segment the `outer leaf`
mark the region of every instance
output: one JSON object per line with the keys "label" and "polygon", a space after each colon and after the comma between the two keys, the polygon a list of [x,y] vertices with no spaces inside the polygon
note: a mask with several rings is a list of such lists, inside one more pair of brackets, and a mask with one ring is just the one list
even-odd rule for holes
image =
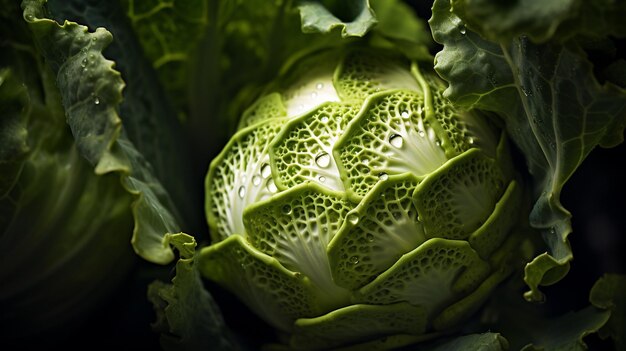
{"label": "outer leaf", "polygon": [[350,0],[346,1],[337,1],[335,7],[341,12],[336,16],[320,2],[308,1],[301,1],[298,7],[302,22],[302,31],[305,33],[311,33],[315,32],[326,33],[330,32],[336,28],[341,28],[341,33],[342,37],[356,36],[360,37],[365,35],[373,25],[377,23],[368,0]]}
{"label": "outer leaf", "polygon": [[172,280],[172,284],[167,284],[157,281],[151,284],[148,289],[148,296],[157,311],[158,318],[154,328],[162,329],[161,340],[162,347],[167,350],[234,350],[240,348],[232,340],[221,316],[219,309],[205,288],[194,260],[196,242],[192,237],[183,233],[165,235],[165,242],[175,247],[179,252],[181,257],[176,265],[176,275]]}
{"label": "outer leaf", "polygon": [[571,229],[569,212],[562,207],[559,200],[561,190],[566,181],[595,146],[612,146],[621,142],[626,121],[626,93],[609,83],[602,85],[594,78],[592,65],[586,60],[582,51],[576,47],[554,44],[536,45],[523,38],[501,43],[489,42],[467,29],[457,15],[450,11],[450,4],[445,0],[435,2],[431,24],[435,40],[445,45],[443,50],[437,56],[436,70],[451,84],[445,93],[452,101],[463,106],[496,112],[504,118],[510,136],[525,155],[529,170],[534,179],[536,203],[530,217],[531,225],[541,230],[550,252],[537,257],[527,268],[526,280],[532,290],[526,295],[529,299],[538,300],[542,297],[537,289],[538,285],[554,283],[564,275],[572,255],[567,239]]}
{"label": "outer leaf", "polygon": [[97,174],[104,174],[114,172],[120,174],[122,183],[128,192],[134,195],[133,212],[135,220],[132,243],[136,252],[147,260],[158,263],[167,263],[174,258],[171,249],[162,243],[162,238],[165,233],[178,231],[179,224],[174,215],[175,207],[168,194],[155,176],[152,167],[137,150],[126,134],[118,114],[118,107],[122,98],[121,93],[124,84],[118,72],[112,68],[113,63],[104,58],[102,51],[112,39],[110,33],[101,28],[92,33],[85,27],[68,21],[62,26],[51,20],[47,19],[43,0],[25,0],[23,4],[25,18],[50,67],[56,75],[67,116],[67,121],[74,135],[77,147],[83,156],[94,166]]}
{"label": "outer leaf", "polygon": [[595,283],[590,293],[590,302],[595,306],[600,308],[609,310],[611,314],[610,318],[606,324],[599,330],[599,335],[603,338],[609,337],[613,339],[617,350],[624,350],[626,346],[626,276],[614,274],[606,274]]}
{"label": "outer leaf", "polygon": [[[126,276],[133,264],[133,255],[128,244],[132,227],[132,219],[129,210],[131,198],[122,188],[116,175],[94,175],[93,168],[78,152],[66,124],[60,96],[50,71],[38,54],[18,4],[4,0],[0,6],[0,32],[3,38],[0,60],[0,204],[0,303],[2,310],[0,317],[0,338],[4,347],[28,348],[38,343],[35,334],[50,333],[49,342],[62,338],[85,320],[86,316],[114,290]],[[104,281],[93,277],[108,277]]]}

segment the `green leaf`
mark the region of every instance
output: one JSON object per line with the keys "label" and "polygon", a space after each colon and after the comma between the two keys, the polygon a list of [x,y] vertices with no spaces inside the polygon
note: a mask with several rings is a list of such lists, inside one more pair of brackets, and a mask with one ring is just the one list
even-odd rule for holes
{"label": "green leaf", "polygon": [[591,290],[589,300],[596,307],[608,310],[611,314],[609,319],[605,325],[598,331],[600,337],[605,338],[609,337],[614,340],[615,344],[616,350],[624,350],[626,347],[626,299],[626,276],[614,274],[606,274],[596,282]]}
{"label": "green leaf", "polygon": [[291,271],[282,266],[279,261],[257,250],[249,244],[245,238],[240,235],[232,235],[227,238],[200,251],[197,260],[198,268],[203,276],[214,281],[227,288],[256,313],[277,329],[287,332],[291,331],[295,320],[303,316],[312,317],[329,311],[320,308],[319,299],[325,299],[307,277],[300,273]]}
{"label": "green leaf", "polygon": [[331,191],[316,183],[304,183],[275,195],[268,199],[249,206],[244,211],[243,218],[247,233],[246,239],[261,252],[279,261],[281,265],[293,272],[299,272],[308,278],[322,297],[318,303],[324,311],[338,307],[349,302],[349,292],[336,285],[331,275],[331,268],[326,251],[329,243],[344,221],[353,204],[346,200],[343,193]]}
{"label": "green leaf", "polygon": [[161,332],[161,345],[166,350],[235,350],[241,348],[233,340],[225,325],[217,305],[205,289],[194,259],[196,243],[194,238],[183,233],[165,235],[165,243],[173,246],[179,251],[180,257],[176,265],[176,275],[172,280],[172,284],[168,284],[158,281],[153,282],[148,288],[148,297],[151,301],[157,313],[157,320],[153,327]]}
{"label": "green leaf", "polygon": [[[313,1],[304,0],[299,2],[298,7],[302,22],[302,31],[305,33],[327,33],[332,31],[336,28],[341,28],[341,33],[342,37],[356,36],[361,37],[365,35],[377,22],[368,0],[355,0],[328,2],[325,3],[330,5],[330,10],[326,7],[324,3]],[[336,9],[336,14],[331,11]]]}
{"label": "green leaf", "polygon": [[[121,186],[117,176],[94,174],[93,167],[79,153],[66,123],[60,96],[51,71],[43,62],[33,41],[18,4],[3,2],[0,8],[0,32],[3,38],[0,60],[0,254],[2,262],[0,266],[0,303],[4,310],[0,316],[1,336],[4,345],[19,345],[26,348],[36,344],[32,336],[44,333],[52,339],[60,338],[83,322],[86,318],[127,276],[134,263],[133,254],[128,244],[132,232],[131,197]],[[104,281],[93,277],[108,277]]]}
{"label": "green leaf", "polygon": [[295,349],[326,349],[344,344],[352,344],[391,335],[401,334],[414,335],[424,334],[426,328],[427,318],[423,309],[406,303],[399,303],[387,305],[351,305],[331,312],[325,315],[314,318],[301,318],[296,321],[294,331],[289,345]]}
{"label": "green leaf", "polygon": [[497,113],[504,119],[508,133],[525,157],[529,171],[533,178],[535,204],[530,216],[530,224],[541,231],[549,251],[537,257],[526,269],[526,280],[531,290],[525,295],[532,300],[542,300],[538,285],[555,283],[565,274],[572,255],[567,238],[571,231],[570,214],[560,203],[560,194],[565,183],[593,148],[599,145],[607,147],[619,144],[623,139],[623,131],[626,124],[626,92],[610,83],[600,84],[594,76],[593,67],[580,48],[573,44],[563,45],[552,42],[540,45],[531,43],[526,37],[514,38],[510,41],[492,42],[486,40],[466,27],[446,0],[437,0],[434,5],[430,22],[435,40],[445,46],[437,55],[435,69],[451,84],[444,94],[455,103],[466,108],[476,108]]}
{"label": "green leaf", "polygon": [[111,34],[101,27],[90,33],[86,27],[67,21],[62,26],[47,18],[43,0],[26,0],[23,4],[25,18],[43,55],[54,72],[66,112],[67,122],[72,130],[78,150],[95,168],[96,174],[118,173],[125,189],[134,196],[133,213],[135,220],[132,243],[136,252],[145,259],[157,263],[168,263],[174,258],[172,250],[162,242],[164,234],[178,232],[180,224],[176,217],[176,207],[156,176],[153,167],[136,148],[129,138],[118,112],[124,85],[119,73],[113,69],[113,62],[106,59],[101,52],[112,40]]}

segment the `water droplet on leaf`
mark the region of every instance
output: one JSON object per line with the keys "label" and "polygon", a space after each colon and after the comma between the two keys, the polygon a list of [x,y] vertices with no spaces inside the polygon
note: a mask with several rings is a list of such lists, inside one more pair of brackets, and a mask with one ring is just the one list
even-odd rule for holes
{"label": "water droplet on leaf", "polygon": [[261,177],[257,175],[255,175],[252,177],[252,181],[253,185],[258,186],[261,182]]}
{"label": "water droplet on leaf", "polygon": [[355,214],[351,214],[349,215],[348,216],[348,220],[351,224],[355,225],[358,224],[359,220],[359,216]]}
{"label": "water droplet on leaf", "polygon": [[393,146],[397,148],[401,148],[403,145],[403,140],[402,136],[397,134],[392,134],[389,139],[389,143]]}
{"label": "water droplet on leaf", "polygon": [[324,168],[328,167],[330,163],[330,155],[324,151],[316,156],[315,161],[316,163],[319,167]]}
{"label": "water droplet on leaf", "polygon": [[265,163],[261,166],[261,176],[264,178],[268,178],[271,174],[271,168],[269,164]]}
{"label": "water droplet on leaf", "polygon": [[245,188],[244,186],[240,186],[238,190],[238,196],[242,199],[244,198],[245,194]]}
{"label": "water droplet on leaf", "polygon": [[269,178],[266,183],[266,186],[269,192],[270,191],[272,193],[276,193],[278,190],[276,185],[273,179],[271,178]]}

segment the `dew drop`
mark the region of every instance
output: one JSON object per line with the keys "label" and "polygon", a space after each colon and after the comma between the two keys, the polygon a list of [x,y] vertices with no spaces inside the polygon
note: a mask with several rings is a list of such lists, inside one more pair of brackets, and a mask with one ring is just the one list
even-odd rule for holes
{"label": "dew drop", "polygon": [[318,180],[323,183],[324,182],[326,181],[326,177],[322,176],[320,176],[319,175]]}
{"label": "dew drop", "polygon": [[369,242],[373,242],[374,240],[374,235],[370,234],[367,234],[366,236],[366,240]]}
{"label": "dew drop", "polygon": [[324,168],[328,167],[330,163],[330,155],[324,151],[316,156],[315,161],[316,163],[319,167]]}
{"label": "dew drop", "polygon": [[99,105],[100,104],[100,100],[99,97],[95,96],[93,101],[95,105]]}
{"label": "dew drop", "polygon": [[441,142],[438,138],[437,140],[436,138],[435,143],[437,146],[441,146]]}
{"label": "dew drop", "polygon": [[311,98],[316,98],[318,95],[318,93],[316,92],[312,92],[311,94]]}
{"label": "dew drop", "polygon": [[402,136],[397,134],[392,134],[389,139],[389,143],[393,146],[397,148],[401,148],[403,145],[403,140]]}
{"label": "dew drop", "polygon": [[369,165],[369,161],[370,163],[369,159],[363,159],[362,162],[362,164],[366,166]]}
{"label": "dew drop", "polygon": [[350,263],[355,265],[359,263],[359,259],[358,256],[352,256],[351,258],[350,256],[350,260],[349,258]]}
{"label": "dew drop", "polygon": [[255,175],[252,177],[252,181],[253,185],[258,186],[261,182],[261,177],[259,175]]}
{"label": "dew drop", "polygon": [[291,206],[287,205],[284,205],[281,210],[283,214],[291,214],[292,210]]}
{"label": "dew drop", "polygon": [[468,143],[470,144],[474,144],[474,139],[473,137],[469,137],[468,139]]}
{"label": "dew drop", "polygon": [[34,15],[30,14],[27,14],[25,17],[27,21],[33,21],[35,19]]}
{"label": "dew drop", "polygon": [[460,29],[460,33],[464,35],[466,34],[466,27],[464,24]]}
{"label": "dew drop", "polygon": [[424,137],[425,136],[425,132],[423,130],[419,130],[418,133],[418,134],[420,137]]}
{"label": "dew drop", "polygon": [[401,113],[401,117],[406,119],[409,118],[410,115],[408,111],[402,111]]}
{"label": "dew drop", "polygon": [[324,85],[323,83],[317,83],[315,87],[317,87],[315,88],[319,90],[323,89]]}
{"label": "dew drop", "polygon": [[323,123],[327,123],[329,120],[330,119],[326,116],[324,116],[321,118],[321,122]]}
{"label": "dew drop", "polygon": [[82,68],[86,67],[87,63],[88,63],[88,59],[86,58],[84,58],[81,62],[81,67],[84,67]]}
{"label": "dew drop", "polygon": [[261,166],[261,176],[264,178],[268,178],[271,174],[271,168],[269,164],[265,163]]}
{"label": "dew drop", "polygon": [[245,195],[245,191],[246,191],[244,186],[240,186],[238,190],[238,196],[242,199],[243,199]]}
{"label": "dew drop", "polygon": [[382,181],[384,181],[388,179],[389,177],[387,173],[383,172],[381,172],[380,174],[379,172],[378,178]]}
{"label": "dew drop", "polygon": [[269,192],[270,191],[272,193],[276,193],[278,190],[276,185],[272,178],[269,178],[266,183],[266,186]]}
{"label": "dew drop", "polygon": [[348,220],[351,224],[355,225],[358,224],[359,220],[359,216],[355,214],[351,214],[349,215],[348,216]]}

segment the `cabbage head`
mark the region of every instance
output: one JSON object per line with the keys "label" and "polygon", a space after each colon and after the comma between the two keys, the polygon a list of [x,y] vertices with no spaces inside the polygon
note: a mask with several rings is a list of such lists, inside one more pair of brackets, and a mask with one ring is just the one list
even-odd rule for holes
{"label": "cabbage head", "polygon": [[286,336],[287,343],[295,349],[320,349],[364,342],[388,348],[423,340],[445,331],[464,321],[517,266],[525,231],[519,220],[525,211],[523,186],[515,170],[505,136],[485,115],[455,109],[442,95],[445,86],[429,65],[412,62],[392,52],[363,48],[351,48],[308,55],[285,68],[277,81],[242,115],[237,132],[211,164],[206,180],[206,208],[213,244],[200,250],[197,261],[202,274],[230,290],[260,316]]}

